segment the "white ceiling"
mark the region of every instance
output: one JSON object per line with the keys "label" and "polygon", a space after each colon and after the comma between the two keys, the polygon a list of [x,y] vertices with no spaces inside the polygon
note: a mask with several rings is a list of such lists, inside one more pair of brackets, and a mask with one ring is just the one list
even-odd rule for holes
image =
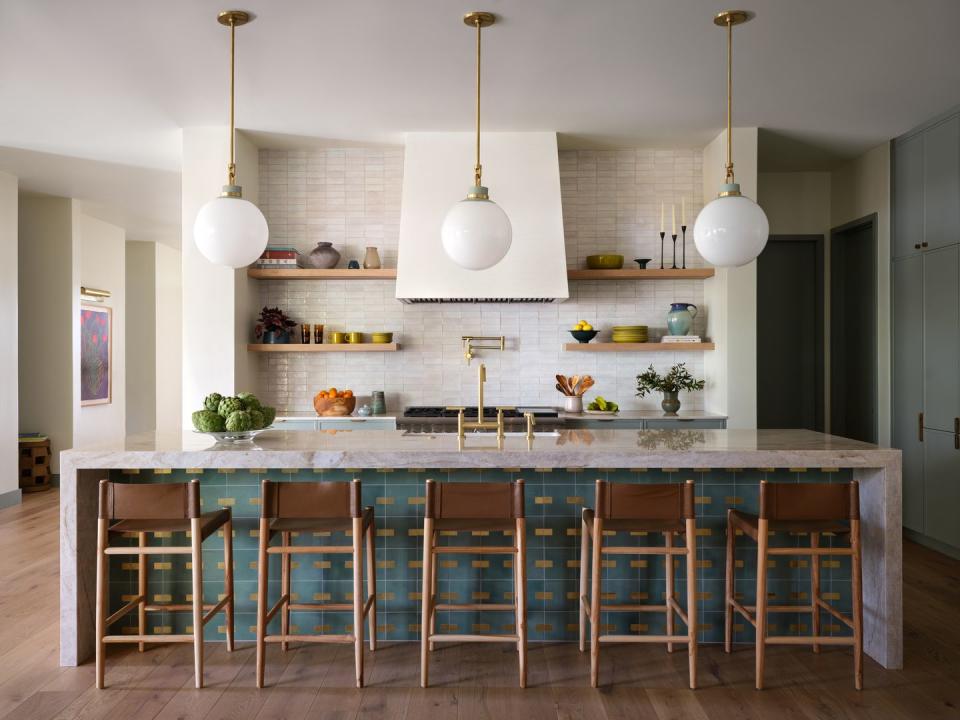
{"label": "white ceiling", "polygon": [[[273,134],[369,142],[400,142],[403,131],[469,129],[472,122],[473,34],[460,21],[461,12],[481,8],[499,14],[500,22],[484,34],[484,127],[493,130],[557,130],[566,146],[703,145],[724,124],[724,34],[710,20],[722,6],[715,0],[483,0],[476,5],[465,0],[238,0],[239,7],[256,12],[256,22],[238,30],[238,125],[266,138]],[[214,21],[222,0],[85,0],[0,0],[0,146],[164,171],[180,170],[180,127],[224,124],[226,119],[228,31]],[[775,170],[853,156],[960,102],[960,2],[950,0],[748,0],[758,18],[735,32],[735,125],[764,127],[769,148],[790,148],[792,159],[762,161]],[[803,148],[822,153],[813,162]]]}

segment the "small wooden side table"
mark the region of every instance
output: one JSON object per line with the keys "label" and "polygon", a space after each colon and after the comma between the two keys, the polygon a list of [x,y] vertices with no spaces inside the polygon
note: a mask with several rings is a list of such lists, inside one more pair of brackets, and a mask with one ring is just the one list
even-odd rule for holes
{"label": "small wooden side table", "polygon": [[38,492],[48,490],[50,486],[50,443],[49,438],[41,437],[21,437],[19,441],[19,486],[22,492]]}

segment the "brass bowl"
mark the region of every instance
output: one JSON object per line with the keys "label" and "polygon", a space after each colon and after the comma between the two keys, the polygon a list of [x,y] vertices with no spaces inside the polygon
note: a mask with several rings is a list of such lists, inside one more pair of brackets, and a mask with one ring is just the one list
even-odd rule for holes
{"label": "brass bowl", "polygon": [[624,260],[623,255],[605,254],[587,256],[586,260],[588,269],[622,269]]}

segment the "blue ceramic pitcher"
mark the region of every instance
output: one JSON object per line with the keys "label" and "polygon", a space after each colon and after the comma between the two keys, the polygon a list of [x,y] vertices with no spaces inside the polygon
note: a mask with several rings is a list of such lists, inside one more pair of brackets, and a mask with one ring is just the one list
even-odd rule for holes
{"label": "blue ceramic pitcher", "polygon": [[667,314],[667,324],[669,335],[687,335],[698,312],[697,306],[689,303],[672,303],[669,311]]}

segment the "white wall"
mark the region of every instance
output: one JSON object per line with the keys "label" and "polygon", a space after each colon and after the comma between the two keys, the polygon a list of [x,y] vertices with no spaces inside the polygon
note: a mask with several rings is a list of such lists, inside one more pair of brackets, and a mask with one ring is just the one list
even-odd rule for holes
{"label": "white wall", "polygon": [[766,213],[770,226],[771,235],[815,234],[828,236],[831,225],[831,174],[827,172],[760,172],[758,176],[758,202]]}
{"label": "white wall", "polygon": [[883,143],[835,170],[831,180],[831,226],[836,227],[874,213],[877,213],[877,338],[878,360],[877,396],[878,400],[878,443],[889,447],[891,439],[891,348],[890,322],[891,306],[890,277],[890,143]]}
{"label": "white wall", "polygon": [[155,374],[156,384],[156,431],[163,433],[177,433],[181,427],[182,366],[182,309],[181,256],[180,251],[158,242],[155,246],[156,254],[155,273],[156,307],[155,338],[156,360]]}
{"label": "white wall", "polygon": [[0,385],[0,508],[19,501],[19,459],[17,435],[19,426],[18,407],[18,237],[18,179],[11,175],[0,172],[0,254],[3,258],[0,268],[0,307],[4,308],[6,316],[4,340],[0,345],[0,377],[4,378]]}
{"label": "white wall", "polygon": [[[228,130],[222,127],[195,127],[183,129],[181,248],[182,307],[188,311],[183,314],[182,337],[183,378],[181,415],[185,426],[189,426],[190,414],[201,406],[203,397],[210,392],[234,393],[251,387],[253,372],[245,345],[248,341],[248,320],[255,302],[255,290],[247,278],[245,269],[237,270],[213,265],[199,253],[193,239],[193,225],[200,206],[218,196],[227,180]],[[238,183],[243,184],[244,198],[256,202],[258,188],[258,164],[255,146],[242,134],[237,133],[237,155]]]}
{"label": "white wall", "polygon": [[[80,382],[76,381],[73,390],[76,411],[74,415],[74,447],[82,447],[120,439],[126,434],[126,379],[125,260],[126,242],[124,229],[84,214],[74,202],[74,227],[75,247],[79,254],[78,285],[108,290],[112,296],[94,305],[112,308],[112,380],[111,403],[80,407]],[[79,307],[73,318],[77,329],[74,358],[75,377],[79,378]],[[74,296],[79,300],[79,292]]]}
{"label": "white wall", "polygon": [[19,200],[18,263],[20,277],[31,278],[31,282],[19,283],[18,293],[19,341],[19,426],[21,432],[42,432],[50,436],[52,453],[51,470],[59,473],[59,452],[73,446],[74,361],[75,333],[79,326],[79,285],[74,268],[80,263],[74,250],[73,235],[74,201],[65,198],[21,193]]}
{"label": "white wall", "polygon": [[157,406],[156,356],[157,320],[156,274],[157,244],[152,242],[126,241],[126,354],[125,361],[126,383],[126,433],[131,434],[152,430],[156,427]]}
{"label": "white wall", "polygon": [[[706,407],[707,411],[728,414],[728,428],[756,428],[756,264],[755,260],[742,268],[718,268],[715,276],[705,282],[705,303],[708,311],[707,334],[718,346],[714,352],[706,353],[705,370],[707,378]],[[733,128],[733,157],[736,181],[740,183],[742,195],[757,199],[757,128]],[[703,155],[703,202],[713,201],[724,181],[726,130],[705,147]]]}

